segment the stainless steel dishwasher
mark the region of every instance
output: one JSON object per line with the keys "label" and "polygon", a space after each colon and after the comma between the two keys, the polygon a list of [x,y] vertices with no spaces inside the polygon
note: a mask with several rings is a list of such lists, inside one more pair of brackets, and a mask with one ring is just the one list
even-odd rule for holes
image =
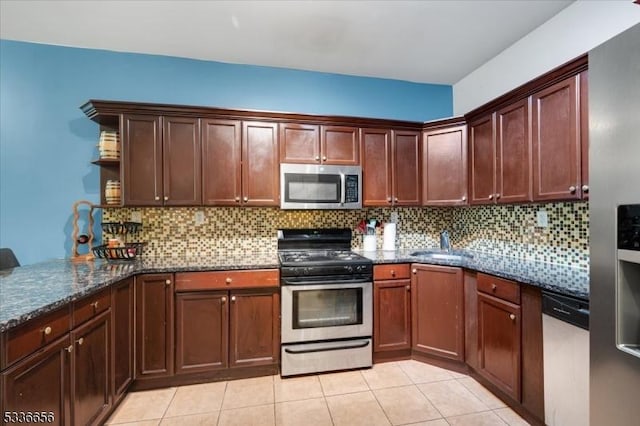
{"label": "stainless steel dishwasher", "polygon": [[584,300],[548,292],[542,292],[544,376],[545,423],[550,426],[587,426],[589,422],[589,302]]}

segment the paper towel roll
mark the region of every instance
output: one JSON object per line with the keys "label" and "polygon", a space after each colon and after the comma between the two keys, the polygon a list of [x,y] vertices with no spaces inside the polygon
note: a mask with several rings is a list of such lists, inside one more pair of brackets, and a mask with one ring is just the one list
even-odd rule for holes
{"label": "paper towel roll", "polygon": [[395,250],[396,228],[396,223],[385,223],[383,233],[383,250],[387,251],[391,251]]}

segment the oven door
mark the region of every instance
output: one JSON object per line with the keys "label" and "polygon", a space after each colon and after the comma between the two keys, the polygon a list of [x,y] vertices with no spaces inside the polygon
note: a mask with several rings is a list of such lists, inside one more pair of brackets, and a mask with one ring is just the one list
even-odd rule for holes
{"label": "oven door", "polygon": [[282,326],[281,335],[282,343],[306,342],[357,337],[367,337],[372,335],[372,282],[340,283],[322,283],[287,285],[281,286],[282,296]]}

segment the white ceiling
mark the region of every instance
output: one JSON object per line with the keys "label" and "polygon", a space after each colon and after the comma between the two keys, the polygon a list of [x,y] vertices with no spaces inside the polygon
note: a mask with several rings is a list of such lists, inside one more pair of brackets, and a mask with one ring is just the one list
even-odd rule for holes
{"label": "white ceiling", "polygon": [[0,38],[60,45],[175,56],[234,63],[270,66],[432,83],[453,84],[518,40],[570,4],[571,0],[419,1],[93,1],[29,1],[0,0]]}

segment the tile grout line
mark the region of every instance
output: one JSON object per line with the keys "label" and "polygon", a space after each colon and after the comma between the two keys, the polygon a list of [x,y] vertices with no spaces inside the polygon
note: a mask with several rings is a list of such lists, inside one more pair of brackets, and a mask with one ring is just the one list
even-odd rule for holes
{"label": "tile grout line", "polygon": [[382,411],[382,412],[389,423],[391,425],[393,425],[393,423],[389,417],[387,413],[375,394],[374,390],[371,387],[363,373],[360,370],[360,374],[369,389],[369,393],[370,392],[374,398],[374,399]]}
{"label": "tile grout line", "polygon": [[220,408],[218,413],[218,417],[216,422],[216,426],[217,426],[220,424],[220,420],[222,416],[222,412],[223,408],[224,400],[225,399],[229,381],[227,381],[229,380],[225,381],[225,385],[222,398],[220,405]]}

